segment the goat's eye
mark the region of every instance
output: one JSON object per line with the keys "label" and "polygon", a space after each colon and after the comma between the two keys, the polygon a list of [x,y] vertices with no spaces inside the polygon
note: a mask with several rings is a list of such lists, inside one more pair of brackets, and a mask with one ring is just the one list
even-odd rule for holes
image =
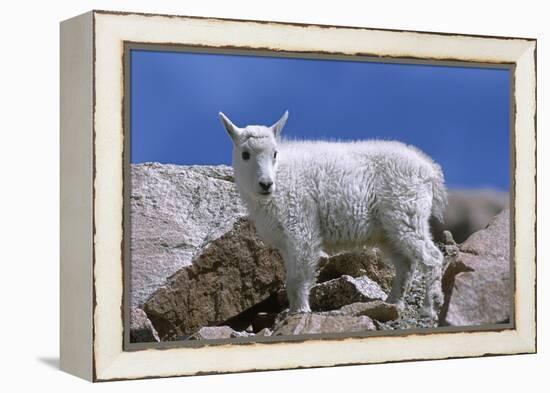
{"label": "goat's eye", "polygon": [[250,157],[250,153],[245,151],[246,152],[242,152],[242,159],[244,160],[248,160]]}
{"label": "goat's eye", "polygon": [[273,157],[275,160],[277,156],[277,151],[275,151]]}

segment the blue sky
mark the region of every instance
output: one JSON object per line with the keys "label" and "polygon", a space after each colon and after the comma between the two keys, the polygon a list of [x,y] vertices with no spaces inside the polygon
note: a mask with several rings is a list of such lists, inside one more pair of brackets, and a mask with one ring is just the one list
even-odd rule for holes
{"label": "blue sky", "polygon": [[290,115],[283,133],[288,137],[351,140],[375,138],[402,141],[417,146],[441,164],[449,188],[509,188],[509,70],[498,69],[322,60],[157,51],[131,50],[131,162],[136,163],[153,161],[189,165],[231,164],[231,143],[220,123],[217,113],[222,110],[238,127],[250,124],[273,124],[288,108]]}

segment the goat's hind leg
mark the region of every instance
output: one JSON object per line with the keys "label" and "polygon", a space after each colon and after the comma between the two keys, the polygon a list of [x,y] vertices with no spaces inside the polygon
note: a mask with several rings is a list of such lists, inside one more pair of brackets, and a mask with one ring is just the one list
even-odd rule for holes
{"label": "goat's hind leg", "polygon": [[386,300],[386,302],[394,304],[402,311],[405,307],[405,299],[411,286],[412,277],[416,267],[416,264],[414,260],[403,256],[401,253],[393,249],[387,247],[383,249],[383,251],[385,257],[390,259],[395,269],[395,275],[390,292]]}
{"label": "goat's hind leg", "polygon": [[428,261],[431,263],[423,263],[422,266],[424,269],[426,276],[426,290],[422,314],[432,318],[436,318],[441,307],[444,301],[444,296],[442,290],[443,260],[443,256],[440,250],[436,247],[431,238],[429,238],[425,243],[425,253],[431,256],[431,258],[425,258],[424,261]]}
{"label": "goat's hind leg", "polygon": [[[412,279],[412,274],[417,266],[423,269],[426,273],[426,289],[422,314],[427,317],[436,318],[438,312],[443,300],[443,296],[441,287],[443,255],[432,241],[429,229],[427,218],[420,216],[411,220],[407,223],[397,220],[386,221],[384,225],[386,234],[389,239],[393,250],[394,262],[396,262],[396,278],[398,281],[394,285],[400,285],[400,280],[407,285],[401,283],[405,288],[404,297]],[[400,256],[409,261],[409,268],[407,271],[403,262],[396,256]],[[392,292],[389,300],[393,300],[392,294],[397,292],[399,288],[392,288]],[[400,276],[399,270],[407,272],[404,278]]]}

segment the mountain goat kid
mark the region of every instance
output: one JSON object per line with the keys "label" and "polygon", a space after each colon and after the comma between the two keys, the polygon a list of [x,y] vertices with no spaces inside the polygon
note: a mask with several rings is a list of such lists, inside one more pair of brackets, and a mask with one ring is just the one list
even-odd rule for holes
{"label": "mountain goat kid", "polygon": [[240,194],[248,209],[250,217],[262,239],[281,253],[286,268],[286,286],[291,314],[310,312],[309,297],[310,289],[316,283],[318,261],[322,255],[361,249],[365,246],[376,246],[394,264],[396,273],[387,302],[394,303],[402,310],[415,268],[422,267],[428,272],[423,310],[424,315],[435,318],[442,301],[441,281],[443,256],[432,240],[429,228],[429,220],[432,215],[441,220],[446,203],[446,192],[441,168],[426,155],[414,148],[398,142],[384,141],[335,142],[317,141],[286,141],[279,138],[289,112],[271,127],[252,125],[239,129],[220,111],[219,116],[233,143],[233,164],[235,180]]}

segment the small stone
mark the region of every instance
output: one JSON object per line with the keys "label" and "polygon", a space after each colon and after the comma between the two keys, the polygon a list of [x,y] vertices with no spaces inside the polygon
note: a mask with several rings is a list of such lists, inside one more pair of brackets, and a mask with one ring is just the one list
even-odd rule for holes
{"label": "small stone", "polygon": [[265,337],[271,336],[272,335],[272,331],[268,328],[265,328],[256,333],[256,336]]}
{"label": "small stone", "polygon": [[335,315],[362,316],[367,316],[372,319],[382,322],[397,320],[399,317],[399,312],[396,305],[384,302],[379,300],[368,302],[358,302],[343,306],[343,307],[338,310],[330,311],[330,314]]}
{"label": "small stone", "polygon": [[339,278],[318,284],[313,287],[310,294],[310,301],[312,309],[318,311],[334,310],[355,302],[367,302],[373,300],[381,300],[386,298],[387,296],[377,283],[372,280],[367,276],[355,278],[345,275]]}
{"label": "small stone", "polygon": [[454,240],[454,239],[451,232],[447,230],[443,231],[444,244],[449,245],[455,245],[456,243]]}
{"label": "small stone", "polygon": [[151,322],[147,317],[146,313],[142,310],[138,308],[134,308],[131,310],[130,321],[130,340],[132,343],[143,342],[159,342],[160,340],[157,332],[153,326]]}
{"label": "small stone", "polygon": [[359,252],[338,254],[331,257],[322,257],[319,263],[319,269],[318,282],[320,283],[339,278],[343,275],[347,275],[356,278],[367,275],[374,281],[380,285],[384,290],[388,291],[390,290],[394,274],[394,269],[391,263],[386,263],[377,249],[366,247]]}
{"label": "small stone", "polygon": [[343,333],[358,332],[376,330],[374,322],[368,316],[357,316],[333,315],[329,313],[315,313],[293,314],[287,315],[283,313],[274,326],[273,336],[287,336],[298,335],[332,333]]}
{"label": "small stone", "polygon": [[228,326],[207,326],[200,329],[195,333],[188,338],[190,340],[198,340],[219,339],[227,339],[233,337],[236,332]]}
{"label": "small stone", "polygon": [[250,337],[255,336],[255,334],[251,332],[241,331],[233,331],[235,332],[231,333],[231,338],[235,338]]}

